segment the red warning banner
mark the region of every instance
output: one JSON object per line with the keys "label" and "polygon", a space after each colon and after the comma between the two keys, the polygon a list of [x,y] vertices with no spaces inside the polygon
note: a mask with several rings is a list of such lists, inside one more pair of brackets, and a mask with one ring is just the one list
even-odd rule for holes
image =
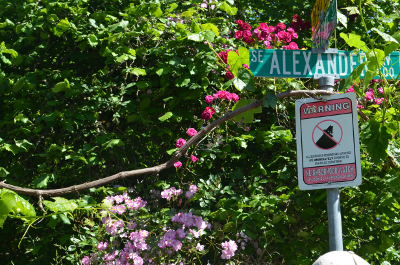
{"label": "red warning banner", "polygon": [[328,183],[329,181],[334,182],[349,181],[356,179],[356,167],[355,163],[351,163],[353,164],[349,164],[334,166],[329,166],[321,167],[307,168],[303,170],[303,176],[305,184],[313,184]]}
{"label": "red warning banner", "polygon": [[314,118],[318,117],[334,115],[350,113],[352,112],[351,100],[348,98],[342,98],[344,99],[330,100],[326,102],[320,101],[321,102],[308,103],[301,105],[300,111],[301,119]]}

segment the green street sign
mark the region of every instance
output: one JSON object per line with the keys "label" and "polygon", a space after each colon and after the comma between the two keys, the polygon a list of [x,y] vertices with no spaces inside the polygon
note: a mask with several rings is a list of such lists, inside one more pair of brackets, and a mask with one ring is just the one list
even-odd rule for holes
{"label": "green street sign", "polygon": [[[338,53],[314,53],[310,50],[286,50],[250,49],[250,71],[257,77],[303,78],[317,78],[322,75],[333,75],[337,79],[343,79],[348,77],[356,67],[365,61],[366,57],[364,53],[355,53],[351,51],[338,51]],[[385,58],[381,71],[386,79],[396,79],[400,72],[400,67],[399,52],[393,52]],[[360,78],[363,79],[367,71],[367,65],[361,73]],[[379,75],[374,77],[374,79],[380,79]]]}
{"label": "green street sign", "polygon": [[329,44],[329,39],[333,33],[337,25],[338,17],[337,4],[337,0],[325,1],[327,0],[318,0],[315,5],[313,11],[312,15],[313,21],[312,48],[327,48]]}

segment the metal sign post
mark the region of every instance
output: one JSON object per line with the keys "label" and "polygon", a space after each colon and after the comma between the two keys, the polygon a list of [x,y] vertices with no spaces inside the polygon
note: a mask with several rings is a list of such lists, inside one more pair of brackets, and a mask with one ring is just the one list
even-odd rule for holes
{"label": "metal sign post", "polygon": [[[340,197],[340,193],[339,188],[326,189],[327,195],[327,203],[328,219],[329,239],[330,251],[343,251],[342,223],[341,216]],[[333,91],[334,85],[334,77],[321,77],[319,80],[319,88],[324,90]]]}

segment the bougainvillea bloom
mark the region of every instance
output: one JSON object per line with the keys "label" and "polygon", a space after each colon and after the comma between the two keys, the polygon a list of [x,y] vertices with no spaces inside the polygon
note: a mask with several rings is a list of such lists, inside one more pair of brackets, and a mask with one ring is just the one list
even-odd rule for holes
{"label": "bougainvillea bloom", "polygon": [[197,131],[193,128],[189,128],[187,131],[188,136],[192,137],[197,134]]}
{"label": "bougainvillea bloom", "polygon": [[214,96],[208,95],[205,97],[205,103],[207,104],[211,104],[212,103],[214,98],[212,97]]}
{"label": "bougainvillea bloom", "polygon": [[368,100],[370,100],[374,99],[374,95],[373,91],[367,91],[366,94],[365,98]]}
{"label": "bougainvillea bloom", "polygon": [[178,168],[182,167],[182,163],[179,161],[178,161],[174,163],[174,167],[177,168]]}
{"label": "bougainvillea bloom", "polygon": [[186,142],[187,141],[181,138],[179,138],[176,143],[176,147],[179,148],[183,146]]}

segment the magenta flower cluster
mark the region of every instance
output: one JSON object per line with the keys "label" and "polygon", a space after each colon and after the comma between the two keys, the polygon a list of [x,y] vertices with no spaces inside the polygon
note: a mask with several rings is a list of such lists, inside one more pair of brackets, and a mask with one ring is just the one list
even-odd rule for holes
{"label": "magenta flower cluster", "polygon": [[[368,101],[372,101],[375,105],[379,105],[383,102],[388,102],[386,101],[388,100],[383,97],[375,97],[374,91],[373,88],[368,88],[366,92],[366,94],[364,98]],[[353,92],[355,93],[353,86],[349,86],[351,87],[346,91],[346,93]],[[378,93],[385,94],[384,88],[380,87],[378,89]],[[358,104],[358,100],[357,103],[357,107],[362,109],[365,107],[363,106]],[[375,80],[372,80],[372,83],[376,83]]]}
{"label": "magenta flower cluster", "polygon": [[272,49],[276,46],[279,47],[283,44],[282,49],[293,50],[299,49],[297,44],[294,42],[292,42],[292,39],[297,39],[298,35],[293,28],[289,28],[285,32],[286,25],[282,23],[278,23],[274,28],[274,26],[270,26],[266,23],[260,23],[258,27],[251,33],[251,26],[247,23],[241,20],[236,21],[239,27],[239,31],[235,32],[235,38],[241,40],[245,42],[249,45],[253,44],[256,40],[263,43],[267,49]]}
{"label": "magenta flower cluster", "polygon": [[[176,147],[179,148],[183,146],[186,142],[186,140],[182,138],[179,138],[176,142]],[[197,133],[197,131],[193,128],[189,128],[187,131],[188,136],[192,137],[196,135]],[[183,166],[182,162],[178,161],[174,163],[174,167],[177,168],[179,168]],[[196,156],[192,155],[191,154],[190,160],[191,158],[192,162],[196,162],[198,160]]]}

